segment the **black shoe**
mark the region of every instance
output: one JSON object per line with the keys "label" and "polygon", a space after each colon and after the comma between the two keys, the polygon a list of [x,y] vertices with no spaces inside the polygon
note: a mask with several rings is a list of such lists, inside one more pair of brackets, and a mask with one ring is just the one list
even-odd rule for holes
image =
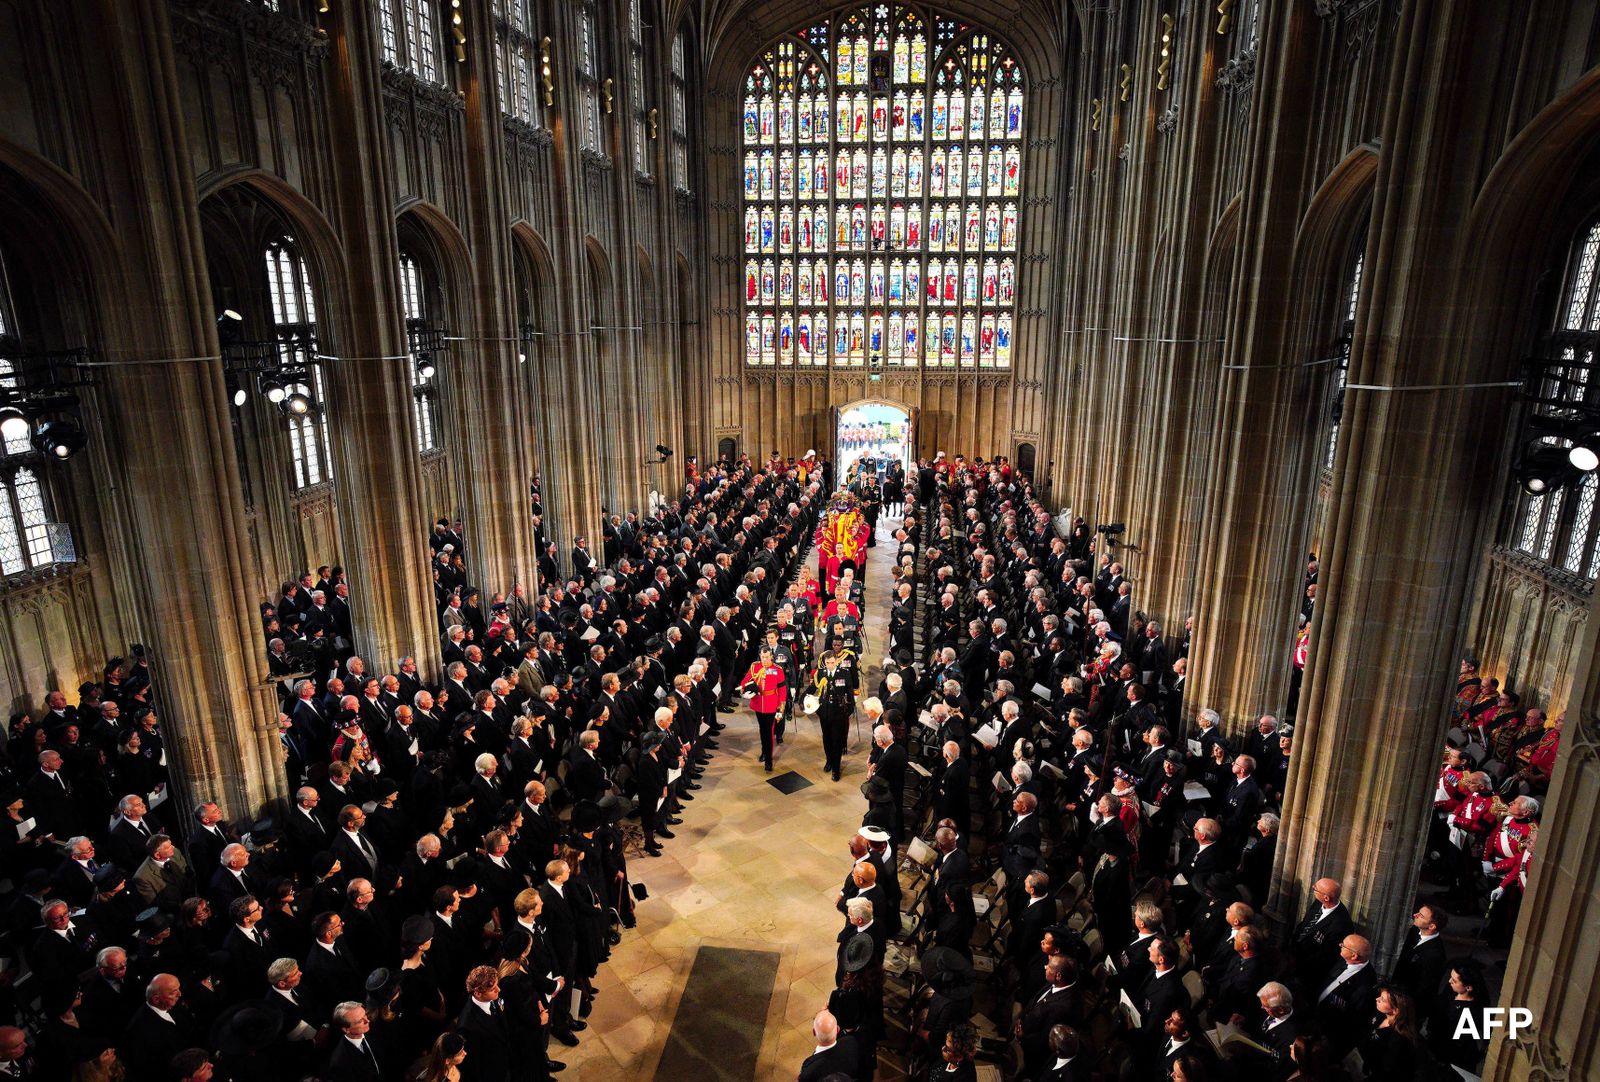
{"label": "black shoe", "polygon": [[567,1065],[563,1062],[555,1060],[547,1059],[547,1071],[553,1074],[565,1070]]}
{"label": "black shoe", "polygon": [[773,765],[771,761],[766,761],[764,764],[766,772],[771,773],[773,770]]}
{"label": "black shoe", "polygon": [[[682,824],[682,817],[673,816],[668,816],[662,821],[669,826]],[[659,836],[660,832],[658,829],[657,833]]]}
{"label": "black shoe", "polygon": [[[593,1005],[593,997],[586,996],[581,999],[579,1013],[581,1018],[586,1018],[592,1013]],[[620,942],[620,937],[612,933],[613,945]]]}
{"label": "black shoe", "polygon": [[720,745],[718,741],[714,740],[708,740],[704,742],[704,747],[713,750],[719,749]]}
{"label": "black shoe", "polygon": [[[645,846],[643,851],[647,857],[660,857],[663,852],[662,847],[655,845]],[[672,836],[672,835],[664,833],[664,836]]]}
{"label": "black shoe", "polygon": [[[666,829],[659,829],[655,832],[657,837],[659,837],[671,839],[676,837],[675,833]],[[658,853],[660,852],[660,847],[656,846],[655,848]]]}
{"label": "black shoe", "polygon": [[586,1022],[579,1020],[573,1020],[570,1024],[571,1031],[575,1033],[582,1031],[588,1028],[588,1024]]}
{"label": "black shoe", "polygon": [[[696,797],[690,792],[683,792],[679,794],[679,799],[683,801],[692,801]],[[690,788],[698,788],[698,786],[690,786]]]}
{"label": "black shoe", "polygon": [[832,773],[832,780],[836,782],[841,781],[841,775],[840,771],[836,769]]}
{"label": "black shoe", "polygon": [[552,1030],[552,1036],[561,1043],[569,1047],[576,1047],[579,1042],[577,1037],[569,1030]]}
{"label": "black shoe", "polygon": [[776,743],[780,745],[784,743],[784,737],[782,733],[779,733],[775,735]]}
{"label": "black shoe", "polygon": [[691,781],[685,788],[689,790],[694,791],[704,788],[696,782]]}

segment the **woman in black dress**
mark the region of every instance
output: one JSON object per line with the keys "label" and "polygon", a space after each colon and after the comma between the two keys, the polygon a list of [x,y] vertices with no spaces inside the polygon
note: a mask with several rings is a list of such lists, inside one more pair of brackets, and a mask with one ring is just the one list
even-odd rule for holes
{"label": "woman in black dress", "polygon": [[883,479],[882,498],[884,510],[892,516],[902,516],[904,509],[905,474],[902,462],[895,460],[889,463]]}
{"label": "woman in black dress", "polygon": [[1475,1013],[1490,1000],[1482,968],[1474,961],[1464,958],[1454,962],[1450,969],[1447,990],[1441,990],[1431,1008],[1427,1022],[1427,1043],[1434,1055],[1442,1061],[1475,1074],[1483,1062],[1484,1047],[1482,1042],[1470,1036],[1456,1037],[1459,1019],[1463,1013]]}
{"label": "woman in black dress", "polygon": [[976,1082],[976,1070],[974,1058],[979,1044],[975,1028],[969,1024],[963,1023],[952,1028],[948,1034],[941,1052],[941,1061],[932,1065],[927,1075],[928,1082]]}
{"label": "woman in black dress", "polygon": [[1382,985],[1376,997],[1376,1013],[1371,1032],[1359,1045],[1366,1078],[1375,1082],[1409,1082],[1423,1076],[1421,1069],[1426,1057],[1421,1047],[1415,1022],[1414,1006],[1409,996],[1398,990]]}

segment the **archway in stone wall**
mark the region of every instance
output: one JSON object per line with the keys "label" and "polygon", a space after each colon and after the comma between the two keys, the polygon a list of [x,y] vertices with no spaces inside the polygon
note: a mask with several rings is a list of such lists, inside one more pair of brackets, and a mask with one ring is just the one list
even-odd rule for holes
{"label": "archway in stone wall", "polygon": [[904,404],[884,399],[865,399],[840,407],[835,411],[834,442],[835,476],[842,480],[847,477],[852,466],[863,459],[872,461],[880,477],[890,461],[897,460],[909,468],[914,444],[915,410]]}

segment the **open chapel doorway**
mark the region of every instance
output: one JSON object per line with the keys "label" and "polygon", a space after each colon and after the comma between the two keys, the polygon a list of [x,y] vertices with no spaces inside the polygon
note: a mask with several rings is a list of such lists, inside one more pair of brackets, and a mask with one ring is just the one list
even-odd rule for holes
{"label": "open chapel doorway", "polygon": [[891,461],[898,461],[909,470],[914,442],[915,410],[881,401],[864,401],[839,408],[836,413],[835,438],[836,477],[843,483],[853,476],[852,471],[858,464],[864,467],[870,464],[880,479]]}

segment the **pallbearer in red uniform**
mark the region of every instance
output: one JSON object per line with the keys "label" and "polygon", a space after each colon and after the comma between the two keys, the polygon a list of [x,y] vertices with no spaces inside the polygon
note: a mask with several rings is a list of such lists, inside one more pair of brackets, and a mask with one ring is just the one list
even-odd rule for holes
{"label": "pallbearer in red uniform", "polygon": [[752,664],[739,685],[741,689],[754,688],[752,706],[757,718],[761,742],[763,763],[767,772],[771,773],[776,715],[784,709],[787,696],[787,682],[783,667],[776,663],[773,648],[763,645],[756,662]]}
{"label": "pallbearer in red uniform", "polygon": [[841,490],[835,494],[829,510],[816,532],[815,541],[818,549],[819,573],[824,585],[824,596],[831,597],[834,592],[840,572],[847,565],[859,571],[864,568],[870,531],[866,518],[860,511],[856,497],[848,491]]}

